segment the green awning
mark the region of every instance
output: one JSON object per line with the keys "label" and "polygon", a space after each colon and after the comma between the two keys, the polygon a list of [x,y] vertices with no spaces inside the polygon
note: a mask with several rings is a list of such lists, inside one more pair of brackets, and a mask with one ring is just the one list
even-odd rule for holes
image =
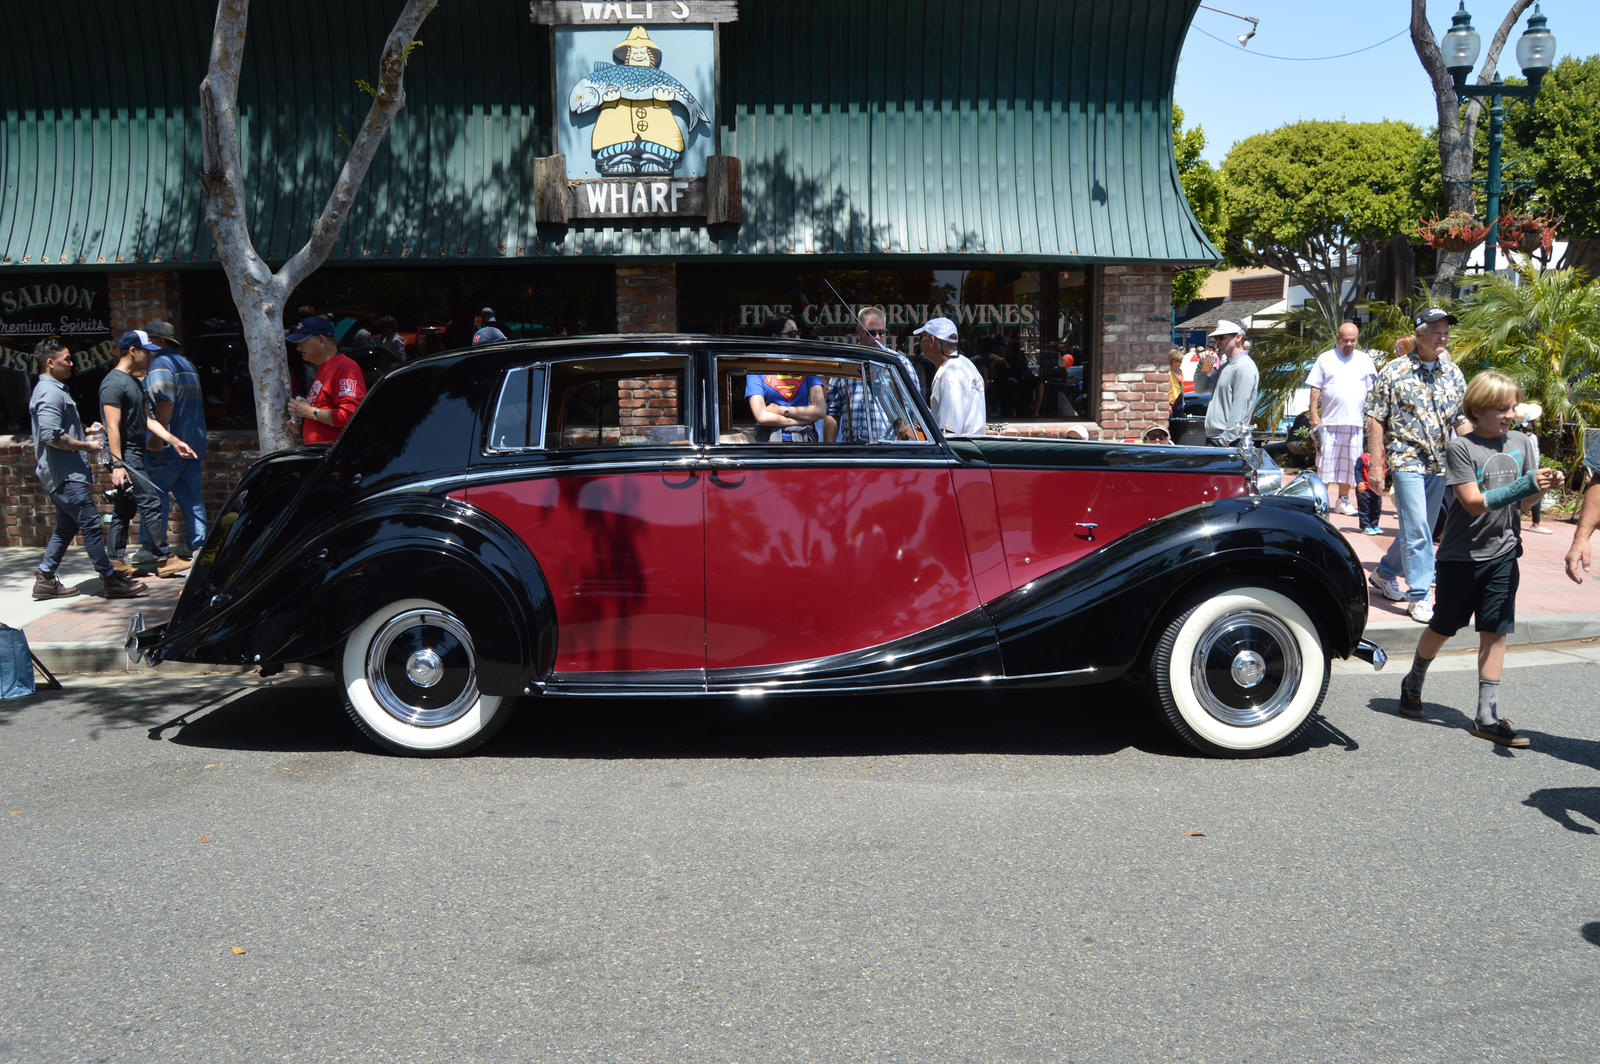
{"label": "green awning", "polygon": [[[453,0],[429,17],[408,73],[408,99],[333,252],[330,264],[480,262],[511,259],[817,255],[940,262],[975,256],[1023,261],[1198,263],[1217,259],[1181,193],[1171,147],[1171,87],[1195,0],[998,0],[987,5],[948,0],[740,2],[740,20],[722,28],[721,151],[742,159],[744,221],[735,233],[711,236],[702,225],[540,228],[534,220],[533,159],[551,152],[549,31],[529,23],[526,5],[493,0]],[[63,0],[33,8],[34,28],[0,42],[9,76],[0,142],[0,268],[215,264],[201,209],[197,94],[209,43],[211,5],[168,5],[158,21],[137,4]],[[357,79],[374,80],[376,57],[395,10],[392,0],[255,3],[240,99],[256,246],[276,262],[303,244],[367,106]],[[79,64],[37,46],[39,40],[74,41],[73,53],[108,58]]]}

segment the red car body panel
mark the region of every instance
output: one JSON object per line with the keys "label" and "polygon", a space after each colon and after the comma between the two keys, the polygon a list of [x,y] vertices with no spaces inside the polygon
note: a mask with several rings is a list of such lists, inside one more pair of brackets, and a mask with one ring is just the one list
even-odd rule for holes
{"label": "red car body panel", "polygon": [[556,673],[703,669],[705,659],[701,477],[693,472],[657,472],[543,478],[470,489],[458,495],[501,521],[526,544],[548,579],[559,628]]}
{"label": "red car body panel", "polygon": [[800,661],[889,642],[928,629],[978,607],[950,470],[939,464],[900,468],[775,466],[738,469],[706,476],[706,528],[716,547],[706,557],[706,667],[715,670]]}
{"label": "red car body panel", "polygon": [[1001,523],[989,470],[956,468],[951,473],[956,488],[961,521],[966,541],[976,594],[982,602],[987,603],[1014,588],[1006,561]]}
{"label": "red car body panel", "polygon": [[1157,517],[1205,502],[1247,493],[1243,478],[1198,476],[1179,473],[1141,473],[1133,477],[1117,470],[1029,469],[998,469],[992,471],[994,497],[1011,588],[1016,588],[1075,561]]}

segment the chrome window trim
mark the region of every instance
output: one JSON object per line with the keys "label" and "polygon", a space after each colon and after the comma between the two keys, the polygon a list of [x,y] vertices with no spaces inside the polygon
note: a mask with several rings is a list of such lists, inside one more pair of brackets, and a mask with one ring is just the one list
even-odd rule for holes
{"label": "chrome window trim", "polygon": [[[798,457],[792,452],[821,445],[778,444],[730,446],[719,449],[715,458],[703,450],[684,456],[681,446],[665,445],[651,449],[651,456],[640,453],[645,447],[630,448],[627,460],[588,462],[577,464],[552,464],[535,468],[499,464],[467,472],[420,480],[384,489],[365,498],[363,502],[400,495],[417,494],[443,494],[459,488],[506,480],[622,473],[703,472],[734,467],[793,468],[798,467],[856,467],[900,469],[915,468],[948,469],[961,465],[943,453],[908,455],[897,450],[892,467],[884,463],[882,450],[872,454],[830,452],[814,457]],[[730,461],[728,451],[745,457]],[[543,452],[549,456],[561,452]]]}

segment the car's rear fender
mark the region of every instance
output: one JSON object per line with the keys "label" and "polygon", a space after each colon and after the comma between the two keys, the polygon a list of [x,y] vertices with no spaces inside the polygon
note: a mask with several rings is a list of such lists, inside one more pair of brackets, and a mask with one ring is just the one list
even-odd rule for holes
{"label": "car's rear fender", "polygon": [[1142,662],[1159,623],[1199,594],[1226,586],[1264,586],[1288,593],[1312,615],[1325,648],[1334,656],[1347,657],[1355,649],[1366,621],[1367,603],[1359,563],[1344,540],[1302,500],[1255,496],[1212,503],[1173,513],[1119,539],[1092,555],[994,601],[988,608],[998,630],[1006,674],[1011,679],[1074,677],[1084,680],[1111,679]]}
{"label": "car's rear fender", "polygon": [[401,598],[429,598],[456,614],[471,633],[479,661],[481,689],[490,694],[518,694],[530,679],[547,673],[553,660],[556,632],[548,585],[528,551],[500,522],[455,500],[422,493],[398,493],[390,498],[370,502],[310,535],[290,541],[270,560],[222,588],[198,612],[162,632],[156,658],[264,665],[296,662],[332,664],[349,632],[376,609]]}

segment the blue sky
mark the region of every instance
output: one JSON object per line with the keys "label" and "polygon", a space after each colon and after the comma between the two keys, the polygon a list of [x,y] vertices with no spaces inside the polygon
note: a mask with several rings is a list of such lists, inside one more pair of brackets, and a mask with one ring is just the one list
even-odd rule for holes
{"label": "blue sky", "polygon": [[[1235,38],[1251,28],[1245,21],[1202,8],[1197,12],[1181,52],[1174,99],[1184,111],[1185,127],[1202,126],[1207,138],[1205,157],[1218,166],[1236,141],[1298,121],[1316,119],[1362,122],[1396,119],[1427,129],[1436,123],[1433,92],[1410,43],[1408,0],[1220,0],[1211,6],[1260,19],[1259,29],[1244,49]],[[1557,41],[1557,56],[1600,54],[1600,3],[1595,0],[1543,0],[1542,10]],[[1510,0],[1467,0],[1467,9],[1486,47],[1510,5]],[[1429,19],[1436,40],[1448,26],[1459,0],[1428,0]],[[1531,8],[1509,36],[1498,66],[1502,76],[1520,76],[1514,50]]]}

